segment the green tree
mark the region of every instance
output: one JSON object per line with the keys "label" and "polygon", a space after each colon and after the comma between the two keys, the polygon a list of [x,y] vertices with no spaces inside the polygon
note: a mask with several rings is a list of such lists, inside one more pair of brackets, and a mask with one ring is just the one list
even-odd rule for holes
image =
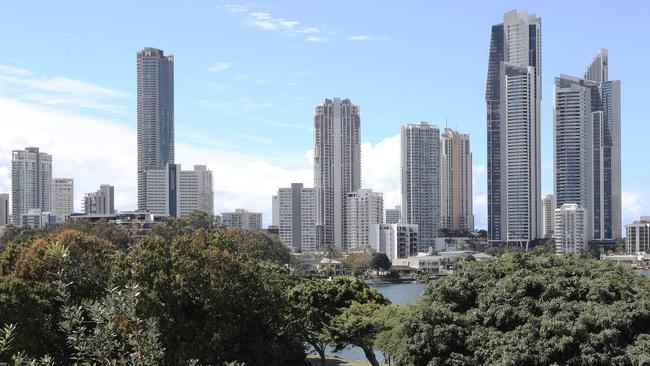
{"label": "green tree", "polygon": [[361,303],[373,303],[383,305],[388,304],[388,300],[377,291],[369,288],[362,280],[352,277],[340,276],[330,280],[319,278],[304,280],[292,287],[287,293],[288,301],[292,307],[292,314],[291,323],[294,328],[299,330],[300,339],[311,346],[318,354],[321,359],[321,364],[325,365],[325,348],[327,344],[333,343],[326,328],[332,323],[333,318],[339,315],[354,302]]}
{"label": "green tree", "polygon": [[387,255],[384,253],[373,253],[373,255],[370,263],[370,267],[376,271],[380,271],[381,270],[385,271],[389,270],[391,266],[391,262]]}
{"label": "green tree", "polygon": [[379,311],[383,305],[373,302],[361,303],[354,301],[339,314],[332,319],[330,324],[326,328],[327,334],[335,350],[341,350],[349,345],[353,345],[362,349],[367,359],[372,366],[380,366],[374,352],[374,343],[378,334],[386,328],[378,316]]}
{"label": "green tree", "polygon": [[370,251],[366,253],[359,253],[351,254],[347,256],[341,260],[345,267],[348,268],[353,275],[361,275],[370,269],[370,265],[373,255]]}
{"label": "green tree", "polygon": [[[65,275],[64,282],[71,283],[70,289],[71,295],[75,300],[88,299],[97,299],[103,296],[107,288],[113,264],[113,260],[116,250],[113,244],[96,236],[70,230],[48,235],[38,239],[22,250],[13,270],[12,275],[20,279],[36,283],[44,287],[54,288],[52,282],[55,274],[63,268]],[[52,256],[50,249],[53,244],[66,247],[69,252],[68,260],[62,263]]]}
{"label": "green tree", "polygon": [[227,361],[240,361],[250,366],[261,365],[280,365],[305,363],[304,347],[286,324],[289,313],[285,295],[288,277],[287,270],[269,262],[254,260],[229,250],[222,237],[210,237],[201,229],[191,236],[183,235],[168,239],[158,235],[152,235],[137,243],[125,257],[121,259],[112,282],[117,286],[130,283],[137,283],[141,286],[143,315],[159,319],[163,346],[167,349],[165,364],[177,364],[186,360],[195,359],[204,364],[220,364]]}
{"label": "green tree", "polygon": [[496,261],[469,261],[459,262],[453,275],[432,283],[423,296],[400,323],[378,337],[383,340],[392,339],[393,343],[387,342],[397,364],[410,365],[577,365],[643,365],[643,352],[647,349],[650,332],[650,281],[629,269],[602,261],[588,260],[578,256],[537,256],[521,253],[505,253]]}

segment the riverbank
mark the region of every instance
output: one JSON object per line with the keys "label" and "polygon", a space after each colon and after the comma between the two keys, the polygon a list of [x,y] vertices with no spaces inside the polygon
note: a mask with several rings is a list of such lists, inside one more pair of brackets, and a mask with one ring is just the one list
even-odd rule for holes
{"label": "riverbank", "polygon": [[[326,361],[326,366],[367,366],[371,364],[366,361],[349,359],[332,356],[327,356]],[[311,365],[320,366],[321,364],[320,358],[316,355],[308,355],[307,359]],[[381,365],[387,365],[386,363]]]}

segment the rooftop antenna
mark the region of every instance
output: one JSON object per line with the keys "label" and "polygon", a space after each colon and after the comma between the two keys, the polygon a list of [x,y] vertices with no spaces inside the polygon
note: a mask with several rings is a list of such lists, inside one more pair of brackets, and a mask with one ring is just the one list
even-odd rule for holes
{"label": "rooftop antenna", "polygon": [[445,129],[447,129],[448,125],[447,112],[445,115]]}

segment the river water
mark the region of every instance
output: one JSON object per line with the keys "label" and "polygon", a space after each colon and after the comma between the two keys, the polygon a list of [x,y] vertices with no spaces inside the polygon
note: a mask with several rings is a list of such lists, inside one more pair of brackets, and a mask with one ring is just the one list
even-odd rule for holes
{"label": "river water", "polygon": [[[390,300],[392,304],[412,304],[420,297],[426,288],[426,284],[416,283],[409,283],[405,284],[392,284],[372,285],[369,287],[376,289]],[[360,348],[354,347],[350,347],[338,353],[333,353],[330,348],[327,352],[328,355],[335,355],[343,358],[357,360],[366,360],[364,353]],[[378,360],[382,361],[383,357],[377,352],[377,356]]]}

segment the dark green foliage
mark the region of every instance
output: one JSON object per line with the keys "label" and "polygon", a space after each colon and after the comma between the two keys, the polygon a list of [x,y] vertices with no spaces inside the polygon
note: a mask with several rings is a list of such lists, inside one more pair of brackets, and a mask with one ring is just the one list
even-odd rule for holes
{"label": "dark green foliage", "polygon": [[582,259],[578,257],[534,256],[516,253],[506,253],[498,261],[464,262],[456,268],[454,275],[433,283],[401,324],[379,337],[385,341],[399,365],[638,365],[646,363],[650,337],[650,281],[630,270],[606,262]]}
{"label": "dark green foliage", "polygon": [[[174,365],[192,360],[204,364],[220,365],[225,361],[241,361],[249,365],[303,365],[305,361],[304,345],[289,326],[291,314],[285,293],[292,283],[287,267],[292,255],[276,238],[263,233],[215,228],[209,215],[194,214],[186,219],[171,220],[156,227],[155,232],[143,240],[126,245],[117,226],[98,223],[78,222],[75,227],[82,231],[62,230],[60,225],[54,225],[42,230],[14,230],[4,237],[8,242],[0,252],[0,324],[17,324],[13,343],[15,352],[26,352],[30,357],[53,356],[56,362],[65,364],[73,352],[60,328],[62,304],[58,299],[54,282],[57,278],[66,283],[72,303],[83,307],[86,320],[98,330],[102,323],[92,318],[91,306],[97,306],[112,286],[139,285],[141,301],[138,306],[138,318],[156,319],[161,331],[160,343],[166,350],[163,364]],[[66,248],[66,260],[62,261],[53,253],[61,251],[55,248]],[[108,237],[108,241],[86,232]],[[112,240],[117,240],[121,245],[113,245]]]}
{"label": "dark green foliage", "polygon": [[380,271],[378,270],[382,270],[386,271],[389,270],[391,266],[391,262],[387,255],[383,253],[373,253],[373,255],[370,263],[370,267],[375,270]]}
{"label": "dark green foliage", "polygon": [[286,270],[273,264],[249,260],[241,257],[224,247],[223,238],[207,236],[204,231],[199,230],[194,236],[182,236],[169,240],[160,236],[153,235],[143,240],[133,248],[126,259],[128,271],[115,281],[139,283],[145,297],[142,309],[147,315],[159,318],[163,344],[167,350],[165,357],[165,364],[175,365],[184,360],[196,359],[203,364],[216,364],[226,361],[241,361],[249,365],[280,365],[305,363],[303,346],[284,325],[289,314],[284,294],[288,277]]}
{"label": "dark green foliage", "polygon": [[[293,309],[291,325],[299,331],[298,335],[302,341],[309,344],[317,351],[324,363],[324,349],[326,345],[331,343],[342,348],[346,344],[354,344],[342,336],[335,340],[331,338],[332,332],[328,332],[328,327],[333,326],[333,319],[340,315],[354,303],[364,304],[369,303],[384,305],[389,303],[385,297],[375,290],[371,289],[360,279],[352,277],[337,277],[333,279],[315,279],[303,280],[288,291],[288,300]],[[341,320],[344,324],[346,320]],[[351,333],[346,330],[346,334]]]}
{"label": "dark green foliage", "polygon": [[[31,283],[12,277],[0,277],[0,327],[9,324],[15,324],[18,329],[14,332],[13,349],[26,352],[31,355],[40,356],[45,354],[60,355],[65,351],[65,342],[63,336],[58,331],[58,305],[50,300],[56,297],[56,292],[48,291]],[[8,360],[9,354],[2,354],[0,358],[0,362]]]}

